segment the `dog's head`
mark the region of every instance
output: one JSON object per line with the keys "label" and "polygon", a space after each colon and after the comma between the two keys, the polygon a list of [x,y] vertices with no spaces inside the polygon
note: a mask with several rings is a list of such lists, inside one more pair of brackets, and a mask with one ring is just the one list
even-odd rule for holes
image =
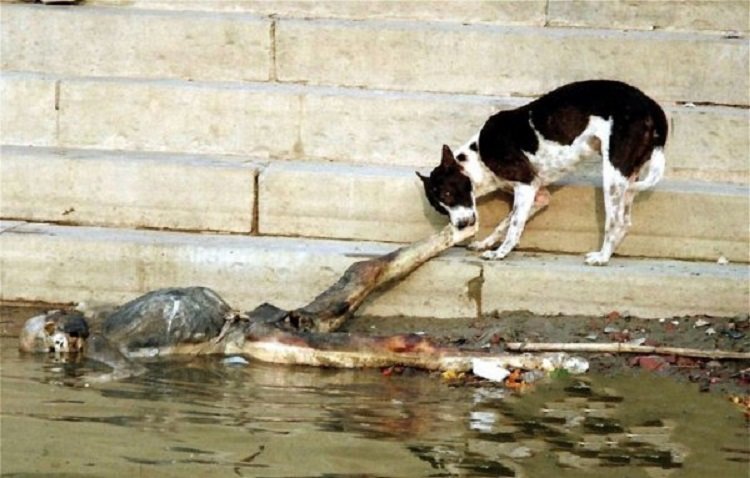
{"label": "dog's head", "polygon": [[424,176],[417,172],[417,176],[422,180],[427,198],[431,205],[441,214],[448,215],[451,223],[457,230],[476,225],[477,217],[475,200],[470,179],[463,173],[461,165],[457,161],[449,147],[445,145],[443,146],[441,163],[428,176]]}

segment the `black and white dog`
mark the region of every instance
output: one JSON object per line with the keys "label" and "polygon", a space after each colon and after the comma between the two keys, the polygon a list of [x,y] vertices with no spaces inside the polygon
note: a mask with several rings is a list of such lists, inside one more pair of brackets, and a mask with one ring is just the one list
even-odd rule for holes
{"label": "black and white dog", "polygon": [[[549,204],[550,194],[545,187],[573,170],[580,161],[593,156],[601,158],[606,219],[602,250],[588,253],[584,261],[591,265],[605,265],[626,234],[631,224],[631,209],[635,194],[653,186],[662,178],[665,167],[664,149],[668,128],[664,112],[656,102],[634,87],[618,81],[592,80],[573,83],[561,87],[526,105],[513,110],[502,111],[490,117],[479,132],[453,154],[448,146],[443,146],[441,163],[428,177],[416,174],[422,179],[427,198],[436,211],[449,216],[451,224],[466,235],[466,227],[473,236],[478,228],[476,199],[497,190],[513,191],[513,207],[511,212],[485,240],[472,242],[469,247],[475,250],[488,250],[481,255],[486,259],[503,259],[518,243],[527,220]],[[649,166],[645,177],[639,178],[640,170],[648,162]],[[502,240],[498,249],[490,250]]]}

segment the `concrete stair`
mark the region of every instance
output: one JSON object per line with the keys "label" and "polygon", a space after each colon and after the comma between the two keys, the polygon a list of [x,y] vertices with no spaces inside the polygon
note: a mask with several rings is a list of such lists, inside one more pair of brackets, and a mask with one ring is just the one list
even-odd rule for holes
{"label": "concrete stair", "polygon": [[[4,221],[0,223],[0,267],[4,300],[27,300],[31,297],[50,302],[88,301],[119,303],[157,287],[203,285],[215,288],[235,307],[246,310],[268,300],[283,308],[302,306],[335,281],[352,262],[388,252],[396,246],[382,243],[147,231]],[[431,261],[386,292],[368,300],[361,313],[379,316],[475,317],[480,313],[526,310],[542,314],[606,314],[612,311],[643,317],[670,317],[702,313],[718,316],[735,315],[747,305],[747,268],[743,265],[723,265],[664,260],[615,259],[607,268],[585,267],[579,258],[552,254],[515,254],[506,261],[482,261],[457,248]]]}
{"label": "concrete stair", "polygon": [[[499,110],[517,107],[530,100],[507,97],[400,92],[257,82],[230,83],[119,78],[85,78],[21,72],[4,72],[0,81],[0,93],[4,106],[0,116],[0,137],[4,144],[237,155],[274,159],[327,160],[350,163],[393,165],[432,168],[439,160],[440,144],[461,145],[481,127],[487,116]],[[722,106],[665,105],[672,126],[667,148],[667,178],[698,180],[750,184],[750,164],[747,160],[749,109]],[[589,171],[601,170],[599,165]]]}
{"label": "concrete stair", "polygon": [[[312,299],[357,257],[376,255],[434,232],[446,222],[427,205],[413,171],[436,165],[441,144],[460,145],[496,110],[515,107],[566,81],[594,77],[617,77],[640,87],[662,103],[670,119],[667,180],[636,201],[633,229],[611,267],[585,268],[579,254],[599,248],[603,217],[597,164],[588,164],[554,190],[551,206],[530,223],[519,251],[503,262],[487,263],[458,248],[429,263],[408,279],[367,304],[362,313],[471,318],[478,313],[524,309],[540,313],[597,314],[618,310],[645,317],[703,314],[734,315],[750,311],[748,281],[750,242],[748,44],[747,6],[739,2],[711,2],[677,10],[651,1],[608,2],[592,5],[551,0],[447,3],[438,8],[430,2],[293,2],[174,0],[91,0],[82,5],[61,7],[2,2],[0,20],[0,219],[1,300],[83,301],[121,301],[158,286],[198,284],[213,286],[238,307],[248,308],[266,300],[291,308]],[[483,235],[508,211],[507,201],[500,196],[481,203]],[[721,256],[732,264],[716,264]]]}
{"label": "concrete stair", "polygon": [[[430,208],[412,168],[299,161],[250,161],[239,157],[121,152],[7,146],[0,149],[0,214],[4,217],[65,224],[223,232],[368,241],[412,242],[441,229],[447,220]],[[621,255],[715,261],[722,256],[732,261],[747,262],[750,223],[747,186],[667,181],[637,199],[634,210],[634,228],[618,250]],[[550,207],[530,222],[522,240],[521,249],[576,253],[584,253],[599,248],[603,225],[602,199],[598,178],[572,178],[556,186]],[[488,234],[509,210],[508,197],[499,196],[480,203],[481,235]]]}

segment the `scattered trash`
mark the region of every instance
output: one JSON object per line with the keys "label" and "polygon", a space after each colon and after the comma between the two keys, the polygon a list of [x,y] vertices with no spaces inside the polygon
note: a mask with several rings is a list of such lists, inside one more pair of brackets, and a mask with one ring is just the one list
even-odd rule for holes
{"label": "scattered trash", "polygon": [[628,344],[637,345],[639,346],[644,344],[645,343],[647,339],[645,337],[641,337],[639,338],[633,339],[627,342]]}
{"label": "scattered trash", "polygon": [[538,381],[542,379],[546,376],[545,372],[538,370],[525,371],[527,372],[522,373],[521,378],[524,383],[531,384]]}
{"label": "scattered trash", "polygon": [[698,328],[706,326],[710,324],[710,322],[706,320],[702,319],[698,319],[694,324],[694,328]]}
{"label": "scattered trash", "polygon": [[723,334],[733,340],[738,340],[744,337],[745,335],[744,333],[739,331],[731,328],[724,331]]}
{"label": "scattered trash", "polygon": [[712,336],[716,334],[716,330],[712,327],[710,327],[706,329],[705,332],[706,335]]}
{"label": "scattered trash", "polygon": [[721,362],[715,360],[711,360],[705,364],[706,368],[712,369],[716,369],[721,367]]}
{"label": "scattered trash", "polygon": [[610,334],[619,332],[620,330],[619,328],[612,326],[606,326],[603,331],[606,334]]}
{"label": "scattered trash", "polygon": [[620,312],[616,311],[611,311],[607,316],[607,320],[610,321],[614,321],[618,319],[622,318],[622,314]]}
{"label": "scattered trash", "polygon": [[720,256],[717,260],[717,264],[720,265],[727,265],[731,262],[724,256]]}
{"label": "scattered trash", "polygon": [[581,357],[569,357],[564,360],[562,368],[575,375],[585,373],[589,368],[589,361]]}
{"label": "scattered trash", "polygon": [[241,366],[248,365],[249,363],[246,359],[240,356],[231,356],[222,360],[223,365],[237,366]]}
{"label": "scattered trash", "polygon": [[750,419],[750,395],[743,396],[733,395],[728,398],[732,403],[738,406],[744,413],[746,419]]}
{"label": "scattered trash", "polygon": [[472,360],[472,372],[478,376],[492,381],[501,382],[509,376],[511,372],[499,364],[496,360],[480,358]]}
{"label": "scattered trash", "polygon": [[466,373],[462,372],[457,372],[454,370],[446,370],[448,371],[444,371],[441,375],[441,378],[446,381],[451,381],[460,380],[464,378]]}
{"label": "scattered trash", "polygon": [[631,361],[631,365],[640,367],[646,370],[653,371],[657,371],[662,370],[669,367],[669,364],[665,358],[661,356],[655,355],[646,355],[644,356],[640,356],[634,357]]}
{"label": "scattered trash", "polygon": [[594,333],[591,333],[584,337],[587,340],[592,341],[596,341],[598,337],[598,335]]}
{"label": "scattered trash", "polygon": [[507,376],[504,382],[504,384],[507,388],[515,390],[522,390],[527,384],[523,381],[522,372],[520,369],[516,369]]}

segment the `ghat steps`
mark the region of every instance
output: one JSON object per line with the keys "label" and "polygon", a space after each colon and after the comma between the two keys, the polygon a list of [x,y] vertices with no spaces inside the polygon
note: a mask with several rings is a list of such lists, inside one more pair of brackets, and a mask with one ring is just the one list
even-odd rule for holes
{"label": "ghat steps", "polygon": [[[583,1],[465,2],[434,8],[427,2],[283,2],[176,0],[93,0],[81,5],[58,7],[2,1],[0,102],[0,191],[2,300],[121,301],[158,286],[197,284],[212,285],[237,306],[249,308],[267,299],[293,308],[326,287],[356,257],[376,255],[435,231],[445,221],[427,207],[412,170],[432,167],[441,143],[460,144],[495,110],[515,107],[561,83],[589,77],[615,77],[635,84],[662,103],[670,119],[667,180],[637,200],[632,233],[609,268],[585,268],[580,253],[597,248],[603,217],[596,165],[589,165],[555,191],[550,208],[531,221],[520,250],[501,263],[487,263],[460,249],[448,252],[366,306],[364,314],[473,317],[480,312],[527,309],[539,313],[598,314],[619,310],[646,317],[692,314],[734,315],[748,312],[748,257],[750,226],[748,139],[747,5],[740,2],[711,2],[677,10],[652,2],[607,2],[592,10]],[[496,197],[482,206],[483,224],[490,227],[507,209],[507,203]],[[720,256],[732,264],[717,265]]]}

